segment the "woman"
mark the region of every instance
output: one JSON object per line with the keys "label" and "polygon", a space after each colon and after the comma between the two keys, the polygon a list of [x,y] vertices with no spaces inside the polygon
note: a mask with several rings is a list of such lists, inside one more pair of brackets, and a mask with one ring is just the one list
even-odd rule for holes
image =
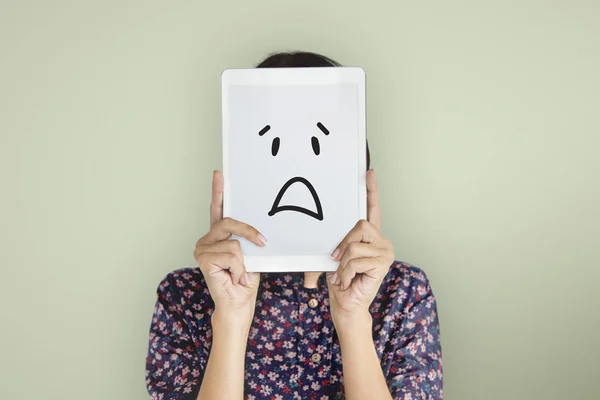
{"label": "woman", "polygon": [[[238,235],[262,247],[268,241],[255,228],[238,221],[222,217],[223,177],[217,170],[213,175],[210,231],[197,242],[194,255],[199,267],[173,271],[161,282],[150,332],[146,379],[149,392],[154,399],[355,399],[442,399],[442,365],[436,302],[425,274],[415,267],[395,261],[393,246],[380,232],[381,218],[374,170],[367,173],[368,221],[359,221],[333,253],[331,257],[340,262],[336,273],[246,273],[239,244],[230,235]],[[258,67],[315,67],[340,65],[326,57],[311,53],[278,53],[267,58]]]}

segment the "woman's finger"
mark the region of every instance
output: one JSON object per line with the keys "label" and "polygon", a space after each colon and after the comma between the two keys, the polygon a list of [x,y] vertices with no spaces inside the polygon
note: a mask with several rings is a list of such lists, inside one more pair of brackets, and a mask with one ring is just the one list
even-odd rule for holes
{"label": "woman's finger", "polygon": [[[197,247],[199,252],[212,253],[230,253],[235,255],[243,269],[240,273],[239,282],[242,284],[247,286],[251,281],[250,275],[246,273],[240,241],[232,238],[231,240],[225,240],[206,245],[201,245]],[[237,277],[238,274],[236,270],[236,265],[230,271],[232,275]]]}
{"label": "woman's finger", "polygon": [[337,276],[337,272],[326,272],[326,277],[327,281],[333,284],[336,284]]}
{"label": "woman's finger", "polygon": [[365,220],[360,220],[337,247],[331,255],[335,260],[339,261],[343,256],[345,251],[349,244],[354,242],[373,243],[381,239],[381,235],[378,229],[371,223]]}
{"label": "woman's finger", "polygon": [[246,286],[258,286],[260,282],[260,273],[256,272],[252,272],[250,273],[246,272],[245,276],[246,282],[247,280]]}
{"label": "woman's finger", "polygon": [[[377,263],[376,258],[369,257],[367,258],[359,258],[353,259],[348,262],[343,270],[338,270],[339,278],[339,285],[341,290],[345,290],[349,288],[354,278],[357,274],[363,273],[367,273],[367,277],[369,271],[375,270],[377,267]],[[375,277],[368,276],[374,279],[376,279]]]}
{"label": "woman's finger", "polygon": [[229,217],[226,217],[217,222],[207,234],[198,241],[198,244],[204,245],[228,239],[233,235],[239,236],[244,238],[258,246],[263,247],[267,243],[267,239],[257,230],[253,227],[249,225],[233,219]]}
{"label": "woman's finger", "polygon": [[342,270],[350,260],[360,258],[370,258],[379,256],[381,253],[380,249],[371,244],[359,242],[353,242],[348,244],[341,259],[338,270]]}
{"label": "woman's finger", "polygon": [[239,261],[235,254],[229,253],[208,253],[204,252],[196,255],[195,259],[198,265],[204,274],[209,276],[219,272],[222,270],[228,270],[237,263],[239,265]]}
{"label": "woman's finger", "polygon": [[212,190],[212,197],[210,207],[210,226],[211,228],[219,221],[223,218],[223,204],[224,182],[223,176],[221,172],[217,170],[213,171]]}
{"label": "woman's finger", "polygon": [[[238,261],[231,266],[229,270],[232,279],[232,283],[235,285],[239,283],[247,287],[248,282],[248,278],[247,276],[245,267],[242,262]],[[238,258],[236,256],[236,261]]]}
{"label": "woman's finger", "polygon": [[393,262],[394,258],[393,248],[390,241],[384,240],[379,247],[370,244],[354,242],[349,244],[336,272],[331,278],[331,283],[339,286],[342,282],[342,276],[346,274],[346,270],[352,262],[357,259],[364,260],[371,260],[370,264],[370,269],[366,270],[361,270],[360,273],[365,273],[375,279],[382,279],[387,274],[389,267]]}
{"label": "woman's finger", "polygon": [[381,212],[379,200],[378,190],[378,186],[374,170],[370,169],[367,173],[366,177],[367,197],[367,209],[368,221],[372,223],[377,229],[381,229]]}
{"label": "woman's finger", "polygon": [[241,246],[239,240],[232,239],[230,240],[225,240],[212,243],[208,244],[198,244],[195,250],[195,254],[206,253],[231,253],[237,256],[243,264],[243,255],[241,250]]}
{"label": "woman's finger", "polygon": [[232,282],[235,286],[239,283],[246,285],[247,281],[245,278],[245,268],[236,255],[232,253],[201,253],[196,258],[196,260],[207,281],[210,280],[210,276],[218,273],[227,272],[231,275]]}

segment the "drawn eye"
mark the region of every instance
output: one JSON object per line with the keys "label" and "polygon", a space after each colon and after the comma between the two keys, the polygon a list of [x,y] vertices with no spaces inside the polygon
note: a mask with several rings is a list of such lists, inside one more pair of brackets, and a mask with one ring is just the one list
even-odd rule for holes
{"label": "drawn eye", "polygon": [[271,152],[273,156],[276,156],[279,150],[280,144],[280,139],[279,137],[275,137],[272,142]]}
{"label": "drawn eye", "polygon": [[271,129],[270,125],[266,125],[265,127],[260,130],[258,134],[260,135],[258,136],[262,136]]}
{"label": "drawn eye", "polygon": [[317,126],[326,136],[329,135],[330,132],[329,131],[320,121],[319,123],[318,121]]}
{"label": "drawn eye", "polygon": [[320,153],[320,146],[318,138],[313,136],[311,139],[312,148],[314,153],[318,156]]}

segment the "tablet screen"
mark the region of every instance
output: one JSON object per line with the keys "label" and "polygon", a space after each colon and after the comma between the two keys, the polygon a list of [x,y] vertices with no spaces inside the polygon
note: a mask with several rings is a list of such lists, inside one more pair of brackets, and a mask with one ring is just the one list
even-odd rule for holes
{"label": "tablet screen", "polygon": [[[261,248],[241,239],[243,256],[328,256],[360,218],[364,218],[361,194],[361,178],[366,172],[365,161],[364,104],[358,82],[327,82],[295,84],[256,84],[252,81],[245,84],[224,85],[224,137],[225,215],[252,225],[268,238],[268,246]],[[258,70],[264,75],[270,71]]]}

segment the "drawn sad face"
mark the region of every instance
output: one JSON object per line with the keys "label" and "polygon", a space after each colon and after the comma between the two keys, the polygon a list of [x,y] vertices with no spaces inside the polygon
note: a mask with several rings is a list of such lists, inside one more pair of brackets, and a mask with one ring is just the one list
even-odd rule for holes
{"label": "drawn sad face", "polygon": [[358,213],[357,159],[365,155],[358,150],[357,131],[358,94],[355,86],[332,85],[310,86],[301,85],[269,87],[246,85],[231,88],[229,94],[229,164],[230,194],[228,198],[232,217],[256,227],[269,239],[269,249],[255,249],[249,245],[244,250],[246,254],[264,254],[268,251],[277,254],[325,254],[331,251],[332,241],[341,240],[356,221],[352,220]]}
{"label": "drawn sad face", "polygon": [[[313,185],[307,178],[300,176],[295,176],[286,181],[279,191],[268,213],[269,216],[273,216],[279,212],[286,211],[298,212],[321,221],[324,219],[323,210],[319,196]],[[282,200],[287,191],[293,185],[301,185],[309,191],[312,199],[312,204],[301,205],[299,204],[282,204]],[[281,139],[278,135],[272,139],[271,150],[272,157],[276,157],[279,152],[281,144]],[[310,140],[313,152],[315,156],[319,156],[321,152],[321,148],[318,136],[312,136]],[[330,132],[321,122],[317,122],[316,126],[321,133],[328,137]],[[271,130],[271,126],[267,125],[257,133],[262,136]]]}

